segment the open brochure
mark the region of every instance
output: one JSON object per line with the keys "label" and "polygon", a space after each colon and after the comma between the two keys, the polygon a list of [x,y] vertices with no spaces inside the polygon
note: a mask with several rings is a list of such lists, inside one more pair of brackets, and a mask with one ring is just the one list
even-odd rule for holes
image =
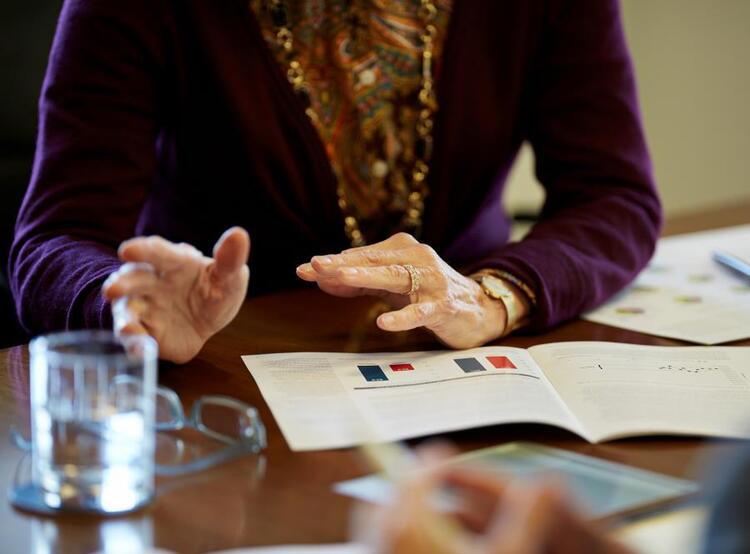
{"label": "open brochure", "polygon": [[600,342],[569,342],[540,345],[526,349],[503,347],[485,347],[462,351],[360,354],[344,353],[291,353],[243,356],[243,360],[257,383],[292,451],[349,447],[369,442],[392,441],[477,427],[507,423],[538,423],[562,427],[593,443],[628,436],[663,434],[750,438],[750,347],[659,347]]}

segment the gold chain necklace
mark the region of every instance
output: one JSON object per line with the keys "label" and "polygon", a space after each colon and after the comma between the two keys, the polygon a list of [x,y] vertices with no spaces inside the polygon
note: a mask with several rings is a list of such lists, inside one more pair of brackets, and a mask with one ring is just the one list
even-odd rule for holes
{"label": "gold chain necklace", "polygon": [[[416,127],[417,139],[414,163],[411,172],[411,182],[405,211],[401,225],[417,236],[421,231],[424,209],[424,200],[428,193],[427,178],[433,146],[432,133],[435,113],[438,108],[432,72],[434,56],[434,44],[437,34],[437,28],[434,23],[437,15],[437,9],[433,0],[421,0],[418,14],[424,26],[420,39],[422,43],[422,60],[420,88],[418,92],[418,99],[420,107]],[[309,86],[305,78],[305,74],[300,62],[294,55],[294,39],[287,13],[285,0],[269,0],[268,5],[272,22],[276,31],[275,40],[286,56],[287,64],[286,76],[296,93],[307,99],[306,114],[316,128],[320,132],[320,119],[309,103]],[[360,228],[360,224],[350,209],[342,173],[332,159],[332,169],[337,182],[338,205],[344,217],[344,230],[352,246],[356,247],[365,245],[366,241]]]}

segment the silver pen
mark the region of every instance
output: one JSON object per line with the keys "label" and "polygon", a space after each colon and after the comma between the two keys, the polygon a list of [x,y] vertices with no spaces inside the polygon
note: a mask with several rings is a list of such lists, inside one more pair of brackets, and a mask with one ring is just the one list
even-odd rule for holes
{"label": "silver pen", "polygon": [[713,251],[713,259],[719,264],[727,268],[737,275],[750,282],[750,262],[749,262],[729,253],[721,251]]}

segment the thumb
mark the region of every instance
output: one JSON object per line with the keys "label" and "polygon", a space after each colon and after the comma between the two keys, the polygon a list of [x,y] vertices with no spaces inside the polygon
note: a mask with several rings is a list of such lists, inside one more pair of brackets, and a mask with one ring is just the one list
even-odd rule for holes
{"label": "thumb", "polygon": [[240,227],[233,227],[226,231],[217,242],[213,250],[214,259],[213,278],[218,280],[222,280],[233,275],[247,263],[249,257],[250,247],[250,237],[246,230]]}

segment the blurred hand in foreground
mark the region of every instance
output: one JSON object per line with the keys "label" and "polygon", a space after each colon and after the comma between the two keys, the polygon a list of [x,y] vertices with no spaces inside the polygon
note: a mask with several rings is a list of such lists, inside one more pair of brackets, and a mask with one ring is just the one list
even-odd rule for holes
{"label": "blurred hand in foreground", "polygon": [[[449,454],[444,447],[431,447],[420,452],[424,466],[411,474],[402,482],[392,503],[380,508],[361,507],[354,520],[354,537],[374,545],[376,552],[392,554],[522,554],[530,553],[563,554],[571,553],[628,554],[628,549],[608,537],[591,523],[585,521],[559,489],[552,483],[523,483],[507,481],[483,469],[443,464]],[[457,500],[457,510],[451,514],[440,512],[434,508],[437,492],[447,488]]]}
{"label": "blurred hand in foreground", "polygon": [[226,231],[215,245],[212,258],[205,256],[193,246],[184,243],[176,244],[157,236],[133,238],[122,243],[117,253],[125,263],[120,269],[109,276],[102,288],[102,293],[112,304],[115,333],[119,335],[145,333],[154,337],[158,343],[161,358],[178,363],[184,363],[196,356],[208,339],[232,321],[238,312],[246,295],[249,278],[248,260],[251,240],[246,230],[236,227]]}

